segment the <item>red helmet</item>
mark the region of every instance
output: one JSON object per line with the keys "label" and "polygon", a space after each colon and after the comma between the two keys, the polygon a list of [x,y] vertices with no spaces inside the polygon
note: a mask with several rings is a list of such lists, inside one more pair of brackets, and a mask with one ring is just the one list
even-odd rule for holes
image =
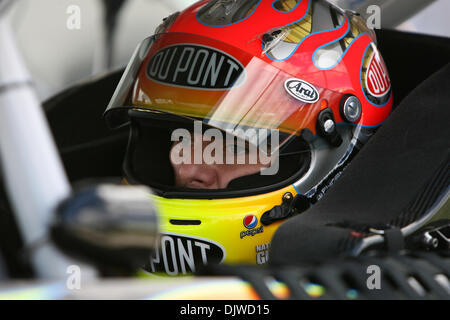
{"label": "red helmet", "polygon": [[[197,222],[202,215],[209,216],[205,204],[217,199],[231,201],[226,214],[236,220],[236,228],[241,228],[249,207],[249,203],[240,205],[246,209],[237,214],[233,211],[236,198],[258,197],[258,203],[267,203],[252,211],[250,230],[259,228],[263,214],[275,205],[293,199],[287,193],[295,196],[300,195],[310,203],[316,203],[333,183],[356,153],[390,114],[393,100],[388,72],[375,43],[375,35],[355,13],[342,10],[326,1],[314,0],[202,0],[183,11],[166,18],[153,36],[145,40],[137,49],[106,111],[106,119],[112,127],[130,123],[134,133],[131,137],[124,168],[127,181],[147,184],[152,187],[157,195],[165,199],[160,206],[169,206],[175,220],[193,220],[187,216],[195,213]],[[194,120],[239,137],[248,128],[277,130],[278,134],[279,167],[275,174],[243,177],[231,182],[227,190],[178,190],[174,188],[167,147],[164,143],[171,135],[162,133],[164,128],[169,130]],[[221,245],[230,257],[228,242],[208,231],[202,221],[199,233],[190,227],[190,234],[207,238]],[[254,255],[254,248],[269,242],[273,229],[262,240],[262,230],[238,241],[254,240],[246,255]],[[198,199],[197,204],[176,201],[180,199]],[[229,224],[231,220],[218,214],[216,221],[224,220]],[[234,243],[236,250],[244,250],[244,246]],[[170,226],[170,234],[176,233],[175,226]],[[220,228],[216,222],[210,229]],[[272,200],[264,202],[265,195]],[[183,210],[184,203],[190,208]]]}

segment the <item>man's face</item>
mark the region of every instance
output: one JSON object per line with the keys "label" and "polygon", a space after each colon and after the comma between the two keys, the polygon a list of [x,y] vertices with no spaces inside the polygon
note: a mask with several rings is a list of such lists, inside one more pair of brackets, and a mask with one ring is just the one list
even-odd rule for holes
{"label": "man's face", "polygon": [[[176,156],[182,156],[186,150],[179,149],[181,141],[173,143],[170,153],[171,164],[173,168],[175,177],[175,186],[196,189],[225,189],[231,181],[237,178],[258,173],[264,168],[266,168],[271,164],[262,164],[259,156],[256,161],[251,161],[250,152],[256,152],[253,150],[249,150],[248,145],[244,146],[225,139],[221,138],[214,140],[221,149],[209,150],[206,149],[211,147],[211,142],[203,139],[202,134],[194,133],[189,148],[191,161],[187,161],[180,163],[174,160]],[[200,163],[193,161],[196,146],[201,148],[202,161]],[[204,161],[205,153],[209,154],[217,159],[217,155],[221,160],[214,163]],[[194,143],[197,138],[198,143]]]}

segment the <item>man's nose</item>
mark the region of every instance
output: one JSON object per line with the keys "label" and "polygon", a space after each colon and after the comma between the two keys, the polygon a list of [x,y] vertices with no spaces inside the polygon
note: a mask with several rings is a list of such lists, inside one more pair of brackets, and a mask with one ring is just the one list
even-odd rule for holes
{"label": "man's nose", "polygon": [[180,183],[184,186],[190,188],[213,189],[219,188],[219,184],[217,172],[214,166],[203,164],[205,165],[193,164],[180,164],[176,169],[178,174],[177,177]]}

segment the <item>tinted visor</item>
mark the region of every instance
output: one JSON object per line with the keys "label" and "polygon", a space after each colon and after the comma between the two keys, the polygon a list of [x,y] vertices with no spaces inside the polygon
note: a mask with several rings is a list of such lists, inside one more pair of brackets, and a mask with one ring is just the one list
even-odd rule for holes
{"label": "tinted visor", "polygon": [[247,140],[252,140],[249,128],[275,130],[279,132],[278,146],[282,146],[291,136],[298,136],[303,129],[308,129],[315,135],[317,116],[320,110],[324,108],[324,99],[329,104],[340,101],[342,94],[316,86],[279,69],[274,65],[231,45],[212,39],[196,35],[180,33],[167,33],[148,38],[139,45],[119,84],[106,112],[107,120],[110,126],[117,127],[128,122],[127,109],[132,108],[173,114],[194,120],[200,120],[210,127],[217,128]]}

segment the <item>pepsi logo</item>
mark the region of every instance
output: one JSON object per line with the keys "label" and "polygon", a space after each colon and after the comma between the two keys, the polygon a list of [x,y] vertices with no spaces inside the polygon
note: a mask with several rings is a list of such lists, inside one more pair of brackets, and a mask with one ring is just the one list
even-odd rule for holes
{"label": "pepsi logo", "polygon": [[243,221],[244,226],[248,229],[252,229],[255,228],[258,222],[258,220],[256,216],[252,215],[246,215]]}
{"label": "pepsi logo", "polygon": [[291,96],[300,101],[307,103],[316,103],[319,99],[319,93],[315,87],[311,84],[303,80],[299,79],[292,78],[285,81],[285,89]]}
{"label": "pepsi logo", "polygon": [[378,53],[375,51],[372,55],[367,69],[366,78],[366,87],[369,93],[374,97],[379,98],[385,96],[389,91],[391,87],[391,84],[387,70]]}

